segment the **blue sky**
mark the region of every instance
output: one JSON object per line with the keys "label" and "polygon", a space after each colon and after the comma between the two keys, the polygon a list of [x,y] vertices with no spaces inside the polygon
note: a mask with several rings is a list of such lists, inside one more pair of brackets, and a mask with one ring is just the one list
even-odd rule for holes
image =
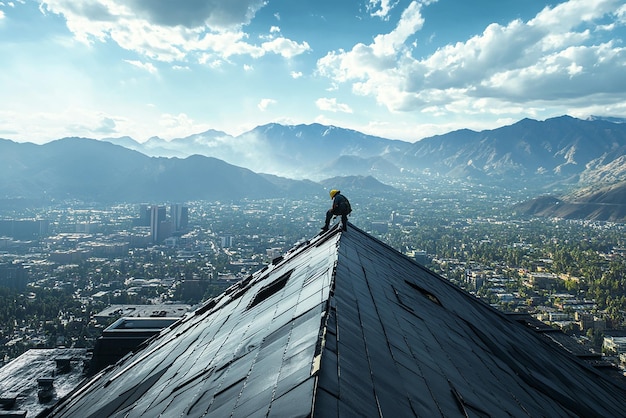
{"label": "blue sky", "polygon": [[94,138],[130,136],[141,142],[155,135],[165,139],[179,138],[213,129],[236,135],[266,123],[299,124],[322,123],[389,138],[410,141],[463,128],[482,130],[508,125],[526,117],[540,120],[565,114],[583,118],[593,115],[626,117],[626,0],[521,1],[517,0],[345,0],[0,0],[0,137],[20,142],[42,143],[70,135]]}

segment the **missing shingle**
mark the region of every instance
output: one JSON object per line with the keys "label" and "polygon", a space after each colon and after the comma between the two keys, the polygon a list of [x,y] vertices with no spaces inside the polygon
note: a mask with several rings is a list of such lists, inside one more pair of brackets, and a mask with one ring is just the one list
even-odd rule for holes
{"label": "missing shingle", "polygon": [[217,304],[217,298],[213,298],[207,302],[201,308],[197,309],[194,313],[195,316],[201,315],[209,311],[214,308]]}
{"label": "missing shingle", "polygon": [[253,299],[251,301],[246,309],[250,309],[255,306],[277,293],[284,288],[293,271],[292,269],[281,276],[276,280],[260,289]]}
{"label": "missing shingle", "polygon": [[416,317],[421,319],[421,316],[417,314],[415,310],[411,305],[411,304],[404,300],[407,297],[400,293],[393,285],[392,288],[400,307],[401,307],[406,311],[412,315]]}
{"label": "missing shingle", "polygon": [[442,305],[439,299],[433,294],[427,290],[419,286],[414,283],[405,280],[405,283],[422,294],[424,296],[433,302],[441,306],[443,306]]}
{"label": "missing shingle", "polygon": [[392,289],[396,297],[398,303],[405,309],[411,312],[412,313],[414,312],[413,308],[404,302],[399,291],[393,286],[392,285]]}

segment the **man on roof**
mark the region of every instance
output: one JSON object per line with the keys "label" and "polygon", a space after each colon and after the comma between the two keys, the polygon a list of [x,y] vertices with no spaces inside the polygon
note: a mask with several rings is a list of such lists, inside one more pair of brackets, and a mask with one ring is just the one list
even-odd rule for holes
{"label": "man on roof", "polygon": [[349,201],[346,197],[342,195],[340,191],[333,188],[330,192],[330,197],[333,201],[332,206],[326,213],[325,225],[321,228],[323,232],[328,231],[330,222],[333,216],[341,216],[341,222],[343,230],[346,231],[347,229],[347,218],[351,211],[351,206]]}

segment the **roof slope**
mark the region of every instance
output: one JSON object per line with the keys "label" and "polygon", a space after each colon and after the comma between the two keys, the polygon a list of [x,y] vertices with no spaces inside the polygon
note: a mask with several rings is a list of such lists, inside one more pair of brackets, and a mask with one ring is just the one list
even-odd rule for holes
{"label": "roof slope", "polygon": [[620,416],[626,408],[626,389],[526,327],[480,301],[355,227],[343,233],[337,228],[300,245],[176,323],[145,344],[143,348],[100,373],[48,414],[57,417],[252,416],[300,417],[313,416],[443,416],[447,417],[526,416],[573,417]]}

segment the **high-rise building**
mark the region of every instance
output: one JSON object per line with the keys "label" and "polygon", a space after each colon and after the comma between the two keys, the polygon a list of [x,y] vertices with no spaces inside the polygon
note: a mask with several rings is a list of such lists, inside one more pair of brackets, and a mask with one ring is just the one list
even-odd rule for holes
{"label": "high-rise building", "polygon": [[143,205],[140,205],[139,213],[139,217],[137,220],[137,226],[150,226],[151,224],[151,208],[150,206],[146,204],[141,204]]}
{"label": "high-rise building", "polygon": [[178,232],[185,230],[188,226],[188,207],[181,204],[173,204],[170,208],[170,215],[172,224],[174,231]]}
{"label": "high-rise building", "polygon": [[555,342],[555,331],[500,312],[351,224],[345,233],[336,227],[294,248],[164,330],[133,352],[103,371],[49,410],[48,417],[158,417],[413,417],[604,417],[623,416],[626,409],[626,386],[585,360],[589,353],[577,356]]}
{"label": "high-rise building", "polygon": [[159,206],[155,205],[151,207],[150,227],[151,229],[151,238],[153,243],[160,243],[168,236],[170,231],[167,231],[169,225],[166,225],[167,221],[166,216],[166,210],[165,206]]}

